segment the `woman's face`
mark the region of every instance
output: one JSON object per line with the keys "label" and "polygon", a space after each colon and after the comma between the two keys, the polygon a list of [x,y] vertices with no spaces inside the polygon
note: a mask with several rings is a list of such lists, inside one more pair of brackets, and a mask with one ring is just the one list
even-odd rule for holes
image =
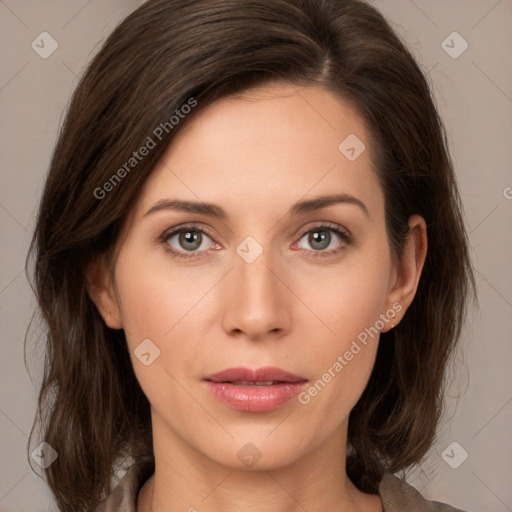
{"label": "woman's face", "polygon": [[370,142],[361,118],[332,94],[319,87],[298,88],[282,85],[255,89],[214,103],[185,125],[147,181],[130,223],[119,244],[115,262],[114,292],[97,302],[108,325],[125,330],[136,376],[151,404],[155,443],[173,450],[189,452],[231,467],[250,467],[256,460],[259,468],[279,468],[326,446],[344,447],[349,413],[361,395],[370,376],[378,344],[378,332],[397,324],[409,302],[403,291],[404,280],[392,263],[385,227],[384,196],[372,166]]}

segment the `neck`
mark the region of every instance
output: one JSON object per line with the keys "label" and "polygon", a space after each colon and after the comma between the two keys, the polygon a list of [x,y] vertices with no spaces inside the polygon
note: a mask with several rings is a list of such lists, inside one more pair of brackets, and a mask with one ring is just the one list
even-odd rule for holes
{"label": "neck", "polygon": [[140,492],[137,505],[137,512],[170,512],[177,511],[200,512],[206,510],[210,512],[232,512],[243,510],[254,512],[302,512],[306,510],[338,510],[346,512],[382,512],[382,503],[379,496],[361,493],[347,477],[345,469],[346,447],[346,428],[341,432],[335,432],[319,446],[300,459],[293,459],[287,464],[257,469],[258,465],[248,470],[215,461],[194,449],[178,436],[159,424],[159,418],[153,417],[153,436],[155,459],[155,472]]}

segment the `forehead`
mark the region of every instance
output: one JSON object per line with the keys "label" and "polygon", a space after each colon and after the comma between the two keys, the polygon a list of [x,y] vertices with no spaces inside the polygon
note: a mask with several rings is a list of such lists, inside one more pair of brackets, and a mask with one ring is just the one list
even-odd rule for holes
{"label": "forehead", "polygon": [[146,182],[140,201],[141,208],[149,208],[151,203],[166,197],[176,197],[224,204],[227,210],[231,207],[239,212],[260,210],[262,206],[289,205],[306,196],[330,193],[345,193],[360,197],[378,208],[382,206],[383,199],[371,158],[372,148],[363,120],[350,105],[321,87],[304,87],[282,84],[274,84],[248,90],[236,95],[221,99],[198,112],[178,133]]}

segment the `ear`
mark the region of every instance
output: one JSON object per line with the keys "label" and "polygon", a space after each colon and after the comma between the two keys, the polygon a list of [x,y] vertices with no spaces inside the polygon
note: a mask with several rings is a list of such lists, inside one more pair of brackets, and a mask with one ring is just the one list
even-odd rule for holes
{"label": "ear", "polygon": [[420,215],[413,215],[408,220],[409,229],[402,253],[397,261],[391,274],[389,293],[387,298],[388,306],[400,304],[402,308],[392,307],[396,312],[396,317],[381,332],[385,332],[395,326],[400,322],[415,296],[419,281],[426,257],[427,251],[427,229],[425,220]]}
{"label": "ear", "polygon": [[122,329],[122,324],[120,310],[110,274],[104,256],[98,256],[86,265],[84,271],[86,287],[89,296],[96,306],[107,326],[113,329]]}

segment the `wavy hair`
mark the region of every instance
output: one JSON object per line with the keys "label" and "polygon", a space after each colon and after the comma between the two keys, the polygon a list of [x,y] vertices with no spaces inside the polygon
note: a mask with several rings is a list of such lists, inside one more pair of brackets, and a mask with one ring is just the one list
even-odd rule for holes
{"label": "wavy hair", "polygon": [[[44,372],[32,434],[38,426],[42,436],[59,454],[57,461],[46,469],[45,476],[61,511],[89,510],[110,492],[117,462],[126,456],[135,458],[153,453],[149,404],[135,377],[123,330],[108,329],[86,291],[84,267],[95,255],[113,253],[121,230],[145,182],[164,150],[184,125],[210,103],[251,87],[277,81],[300,85],[319,85],[351,104],[363,119],[371,139],[372,160],[385,195],[386,228],[393,254],[398,258],[404,243],[409,216],[419,213],[427,222],[429,243],[428,252],[416,295],[401,324],[382,335],[374,368],[367,386],[349,417],[347,473],[358,489],[375,494],[384,472],[396,472],[420,461],[432,445],[442,410],[444,377],[448,360],[461,334],[468,300],[475,288],[460,198],[444,129],[428,81],[410,51],[376,8],[357,0],[148,0],[118,25],[89,64],[73,94],[53,153],[26,266],[38,303],[38,311],[44,323],[45,357]],[[156,128],[178,113],[192,97],[198,103],[192,112],[176,125],[162,132],[160,142],[120,180],[111,179]],[[110,186],[109,194],[97,192]]]}

